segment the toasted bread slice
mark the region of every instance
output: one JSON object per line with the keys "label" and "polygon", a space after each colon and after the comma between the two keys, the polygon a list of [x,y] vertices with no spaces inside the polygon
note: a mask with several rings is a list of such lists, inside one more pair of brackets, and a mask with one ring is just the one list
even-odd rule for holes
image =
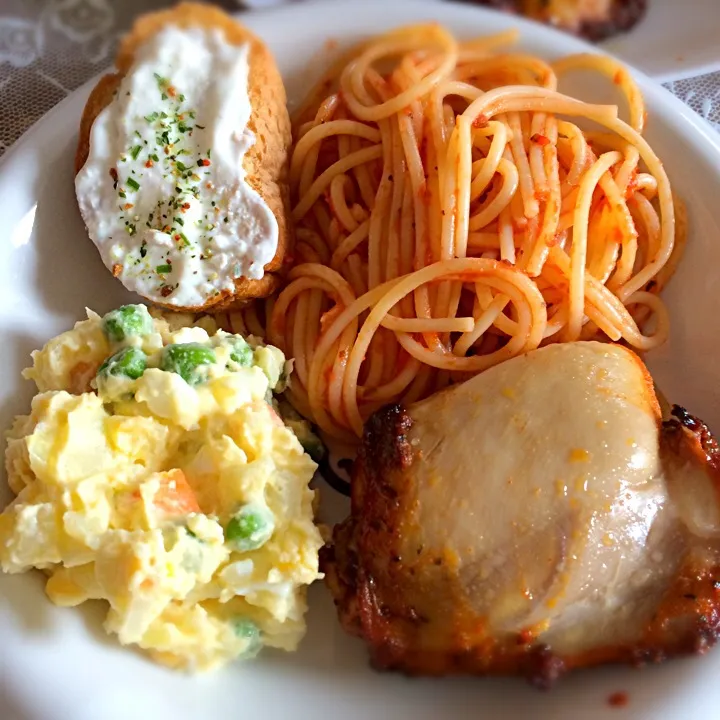
{"label": "toasted bread slice", "polygon": [[171,9],[141,16],[121,42],[116,59],[117,72],[103,76],[90,94],[82,116],[75,165],[76,174],[81,170],[89,156],[92,125],[99,114],[112,100],[124,77],[132,67],[137,48],[166,26],[216,28],[222,30],[228,42],[235,45],[250,44],[248,90],[252,111],[247,127],[255,135],[255,142],[244,155],[243,166],[246,172],[246,181],[262,198],[277,220],[278,228],[278,246],[274,258],[267,264],[262,278],[254,280],[243,277],[236,279],[234,291],[223,291],[202,306],[184,307],[153,302],[170,310],[197,312],[217,312],[241,305],[250,299],[268,296],[281,285],[283,274],[290,260],[294,238],[294,230],[290,218],[289,191],[286,178],[289,149],[291,144],[291,129],[282,79],[270,51],[260,39],[221,10],[207,5],[184,2]]}

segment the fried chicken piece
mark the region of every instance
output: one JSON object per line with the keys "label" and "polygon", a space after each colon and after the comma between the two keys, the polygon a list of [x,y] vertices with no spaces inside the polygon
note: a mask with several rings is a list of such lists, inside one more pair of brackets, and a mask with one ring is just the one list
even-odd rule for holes
{"label": "fried chicken piece", "polygon": [[646,0],[464,0],[475,4],[488,6],[522,14],[533,19],[550,24],[585,37],[591,40],[598,41],[628,30],[641,20],[645,13],[647,4]]}
{"label": "fried chicken piece", "polygon": [[414,674],[521,674],[543,687],[567,670],[613,662],[655,662],[675,654],[705,651],[720,633],[720,502],[718,446],[706,426],[676,406],[664,422],[649,373],[637,356],[622,346],[589,342],[548,346],[514,359],[408,408],[391,405],[369,419],[354,471],[351,516],[334,530],[334,544],[325,549],[324,567],[344,628],[367,641],[374,666]]}

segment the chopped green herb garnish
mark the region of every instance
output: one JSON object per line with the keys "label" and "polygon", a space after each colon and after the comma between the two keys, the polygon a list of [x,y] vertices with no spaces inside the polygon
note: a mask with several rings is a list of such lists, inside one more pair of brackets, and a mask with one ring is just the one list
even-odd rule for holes
{"label": "chopped green herb garnish", "polygon": [[151,123],[156,121],[159,117],[157,112],[154,112],[144,117],[146,121]]}
{"label": "chopped green herb garnish", "polygon": [[159,162],[159,157],[157,156],[158,155],[154,153],[149,157],[155,162]]}
{"label": "chopped green herb garnish", "polygon": [[196,125],[195,127],[199,129],[205,129],[206,126],[197,124]]}
{"label": "chopped green herb garnish", "polygon": [[188,167],[178,160],[177,159],[175,163],[177,168],[180,172],[188,170]]}
{"label": "chopped green herb garnish", "polygon": [[118,195],[122,198],[126,198],[126,193],[123,191],[119,191]]}
{"label": "chopped green herb garnish", "polygon": [[184,94],[180,94],[178,97],[178,98],[180,102],[184,102],[185,101],[185,97]]}
{"label": "chopped green herb garnish", "polygon": [[133,159],[133,160],[137,160],[137,158],[142,149],[141,145],[137,145],[132,148],[131,147],[130,153]]}
{"label": "chopped green herb garnish", "polygon": [[188,247],[190,244],[189,240],[188,239],[185,235],[185,234],[181,232],[179,234],[183,242],[184,247]]}
{"label": "chopped green herb garnish", "polygon": [[140,189],[140,184],[133,178],[131,177],[127,179],[127,185],[131,188],[136,191]]}
{"label": "chopped green herb garnish", "polygon": [[156,268],[156,272],[159,274],[166,274],[172,272],[172,266],[168,264],[164,264],[162,265],[158,265]]}
{"label": "chopped green herb garnish", "polygon": [[175,217],[174,220],[174,222],[178,223],[179,225],[184,226],[184,220],[180,217]]}

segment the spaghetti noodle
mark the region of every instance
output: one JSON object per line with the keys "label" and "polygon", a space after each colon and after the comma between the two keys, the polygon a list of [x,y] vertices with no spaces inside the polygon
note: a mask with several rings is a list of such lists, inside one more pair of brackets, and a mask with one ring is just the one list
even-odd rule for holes
{"label": "spaghetti noodle", "polygon": [[[297,115],[290,178],[297,232],[296,263],[286,287],[261,310],[256,305],[230,316],[234,330],[261,334],[295,358],[295,374],[289,393],[294,406],[335,442],[355,444],[367,416],[385,403],[420,399],[452,382],[547,343],[596,338],[623,341],[642,352],[662,344],[668,335],[668,317],[658,294],[676,266],[684,240],[684,223],[679,221],[665,169],[642,135],[646,116],[642,96],[629,73],[612,59],[598,55],[578,55],[550,64],[528,55],[497,52],[516,38],[512,33],[461,43],[438,24],[397,29],[355,48],[327,73]],[[559,78],[578,68],[607,75],[623,93],[629,109],[629,123],[620,120],[615,106],[589,104],[557,92]]]}

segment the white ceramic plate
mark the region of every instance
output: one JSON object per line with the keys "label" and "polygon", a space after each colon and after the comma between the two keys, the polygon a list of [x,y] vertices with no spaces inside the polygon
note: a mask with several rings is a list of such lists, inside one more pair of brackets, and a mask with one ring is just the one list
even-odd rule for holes
{"label": "white ceramic plate", "polygon": [[[717,40],[720,27],[720,0],[648,0],[648,9],[644,18],[631,32],[622,34],[602,44],[604,48],[661,82],[682,79],[720,70],[720,45]],[[249,8],[260,9],[285,3],[293,0],[237,0],[240,5]]]}
{"label": "white ceramic plate", "polygon": [[648,0],[648,10],[644,19],[631,31],[605,42],[603,47],[661,82],[691,77],[720,70],[720,44],[717,39],[720,28],[720,2],[716,0]]}
{"label": "white ceramic plate", "polygon": [[[101,627],[102,608],[57,609],[45,599],[41,575],[33,573],[22,576],[0,576],[0,719],[5,720],[176,720],[304,718],[324,717],[402,719],[530,717],[540,720],[667,719],[716,716],[720,701],[720,648],[705,659],[691,658],[639,671],[623,668],[584,672],[566,678],[552,693],[540,694],[520,680],[411,680],[395,675],[381,675],[369,670],[363,645],[341,632],[331,600],[321,583],[310,589],[309,631],[298,654],[264,653],[254,664],[236,665],[216,674],[194,678],[173,674],[107,639]],[[88,87],[65,100],[14,147],[0,167],[0,428],[7,428],[13,415],[26,411],[31,397],[31,384],[20,380],[20,370],[28,364],[30,351],[80,318],[86,305],[103,312],[127,299],[123,290],[108,276],[82,226],[74,201],[72,162],[79,119],[88,91]],[[686,260],[666,293],[673,324],[671,344],[651,355],[651,367],[665,392],[720,429],[720,373],[715,319],[720,316],[720,221],[716,210],[720,191],[720,139],[685,106],[643,76],[638,76],[649,106],[648,138],[663,158],[674,185],[687,201],[692,228]],[[297,99],[329,57],[326,42],[330,37],[342,43],[397,25],[437,17],[437,5],[370,0],[364,3],[338,1],[322,5],[301,5],[245,19],[268,41],[284,72],[291,96]],[[513,24],[522,28],[524,50],[549,57],[588,49],[577,40],[530,23],[464,6],[446,5],[441,19],[462,37],[499,31]],[[607,698],[614,691],[628,691],[631,704],[623,710],[609,708]],[[581,83],[582,94],[604,99]],[[327,489],[324,498],[337,505],[337,496]]]}

